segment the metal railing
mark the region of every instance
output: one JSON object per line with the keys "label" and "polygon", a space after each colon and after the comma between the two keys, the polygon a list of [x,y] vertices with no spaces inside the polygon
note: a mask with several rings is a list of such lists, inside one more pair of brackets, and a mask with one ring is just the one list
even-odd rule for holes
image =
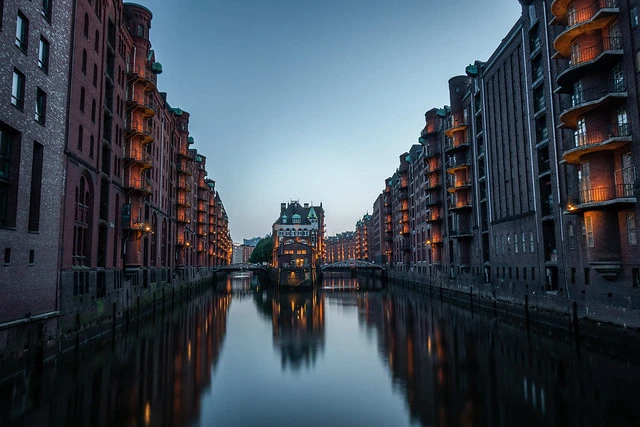
{"label": "metal railing", "polygon": [[139,66],[129,67],[127,71],[129,75],[137,76],[137,77],[151,82],[156,84],[157,80],[157,75],[150,70],[145,67]]}
{"label": "metal railing", "polygon": [[128,188],[134,189],[146,192],[151,192],[151,182],[149,179],[145,178],[130,177],[126,184]]}
{"label": "metal railing", "polygon": [[563,139],[563,145],[567,151],[575,148],[588,146],[601,143],[611,138],[618,137],[627,137],[631,136],[631,126],[628,122],[624,124],[612,124],[605,128],[599,128],[583,133],[575,133]]}
{"label": "metal railing", "polygon": [[580,191],[580,204],[589,203],[605,202],[621,198],[630,198],[634,197],[633,184],[625,183],[621,184],[617,184],[613,186],[585,189]]}
{"label": "metal railing", "polygon": [[599,0],[586,7],[571,11],[567,16],[567,27],[568,29],[580,24],[591,19],[593,17],[602,9],[607,8],[618,8],[618,0]]}
{"label": "metal railing", "polygon": [[609,79],[604,84],[589,88],[579,90],[574,92],[571,96],[567,97],[561,101],[561,110],[565,111],[574,108],[576,108],[587,103],[596,101],[608,95],[615,94],[621,94],[626,92],[626,88],[624,80],[617,80]]}

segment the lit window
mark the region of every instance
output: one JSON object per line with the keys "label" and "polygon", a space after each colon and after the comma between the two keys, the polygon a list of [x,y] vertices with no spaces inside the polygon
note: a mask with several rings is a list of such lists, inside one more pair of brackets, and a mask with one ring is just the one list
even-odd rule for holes
{"label": "lit window", "polygon": [[12,87],[12,93],[11,104],[20,109],[23,109],[24,105],[24,97],[25,79],[25,75],[16,69],[14,69]]}
{"label": "lit window", "polygon": [[18,12],[16,23],[16,32],[15,45],[20,48],[24,52],[26,52],[28,45],[28,40],[29,22],[25,16],[20,12]]}
{"label": "lit window", "polygon": [[41,36],[40,38],[38,56],[38,65],[40,69],[47,73],[49,65],[49,56],[50,44],[45,38]]}
{"label": "lit window", "polygon": [[46,116],[46,112],[47,94],[41,89],[37,88],[36,104],[35,115],[35,120],[39,123],[43,125],[45,124]]}

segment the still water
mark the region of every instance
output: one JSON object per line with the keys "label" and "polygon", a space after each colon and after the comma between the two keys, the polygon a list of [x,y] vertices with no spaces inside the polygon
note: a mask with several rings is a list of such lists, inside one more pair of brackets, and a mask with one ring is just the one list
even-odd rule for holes
{"label": "still water", "polygon": [[635,425],[640,367],[578,348],[568,342],[552,340],[494,320],[490,314],[473,313],[393,286],[381,289],[381,283],[372,279],[333,278],[325,280],[325,290],[306,293],[279,293],[263,290],[256,277],[232,277],[217,289],[162,315],[134,325],[118,336],[48,361],[42,369],[32,368],[0,375],[0,425],[51,426],[81,425],[102,426],[122,425],[127,426],[183,425],[200,426],[555,426]]}

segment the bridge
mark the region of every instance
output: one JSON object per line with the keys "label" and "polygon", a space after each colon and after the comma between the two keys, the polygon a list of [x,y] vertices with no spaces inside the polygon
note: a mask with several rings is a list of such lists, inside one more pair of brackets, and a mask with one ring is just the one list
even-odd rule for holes
{"label": "bridge", "polygon": [[249,272],[255,272],[260,273],[269,271],[269,267],[261,264],[245,263],[237,263],[221,266],[214,269],[214,272],[219,273],[217,272],[223,273],[240,272],[244,271]]}
{"label": "bridge", "polygon": [[324,265],[320,268],[322,272],[354,272],[352,271],[361,272],[384,272],[385,268],[381,265],[365,261],[357,260],[347,260]]}

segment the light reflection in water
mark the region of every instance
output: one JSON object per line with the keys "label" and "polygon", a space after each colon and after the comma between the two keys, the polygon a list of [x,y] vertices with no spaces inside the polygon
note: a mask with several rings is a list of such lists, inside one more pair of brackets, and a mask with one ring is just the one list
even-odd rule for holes
{"label": "light reflection in water", "polygon": [[[640,380],[639,367],[584,349],[579,356],[572,344],[538,335],[528,335],[520,328],[498,322],[489,314],[474,313],[398,288],[382,289],[377,283],[359,282],[356,286],[376,291],[357,291],[351,278],[338,278],[333,284],[325,280],[325,290],[308,293],[261,291],[257,278],[240,276],[225,280],[219,293],[210,292],[141,324],[134,323],[112,341],[108,339],[48,362],[43,369],[30,368],[13,374],[0,374],[0,425],[9,425],[231,425],[299,425],[301,419],[316,425],[526,426],[531,425],[593,426],[621,424],[632,425],[635,421],[635,391]],[[282,398],[290,402],[283,411]]]}

